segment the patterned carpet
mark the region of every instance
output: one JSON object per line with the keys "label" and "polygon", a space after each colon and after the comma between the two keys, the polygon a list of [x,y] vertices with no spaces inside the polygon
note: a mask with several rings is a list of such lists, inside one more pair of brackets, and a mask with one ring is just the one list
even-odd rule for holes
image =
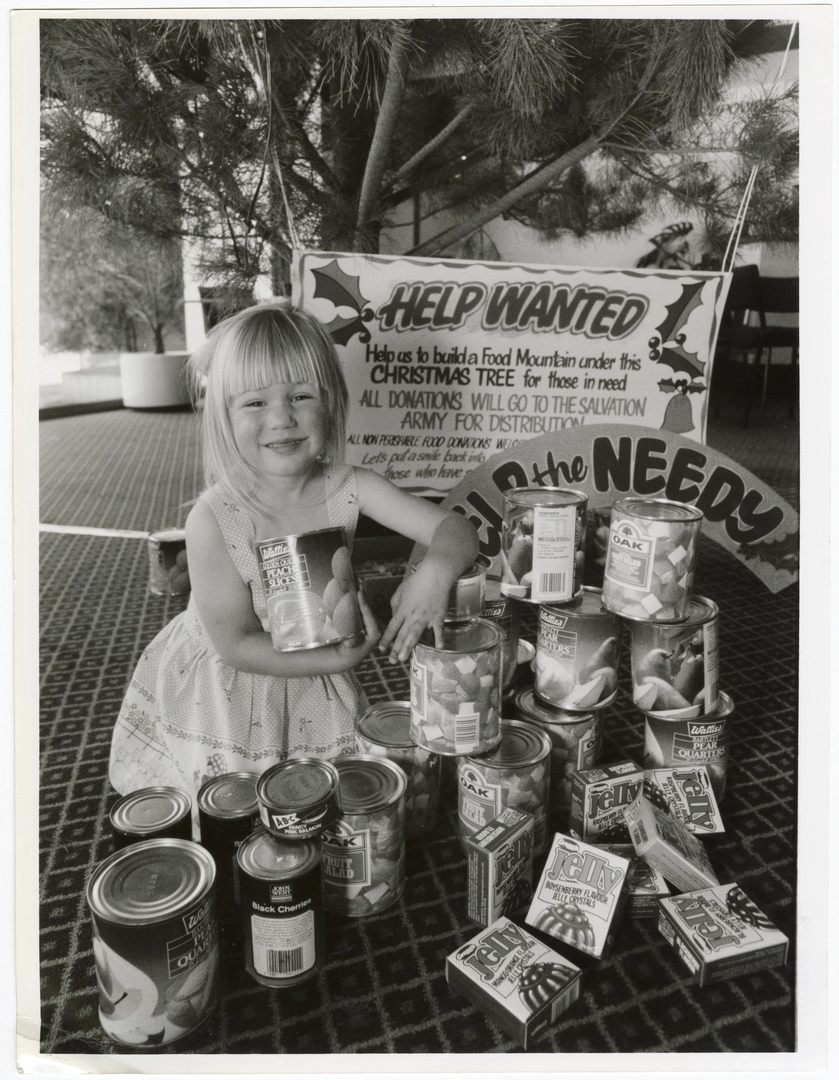
{"label": "patterned carpet", "polygon": [[[699,989],[651,922],[624,920],[612,958],[585,968],[581,998],[534,1046],[535,1053],[780,1052],[795,1049],[795,1006],[797,587],[773,596],[743,567],[714,544],[703,541],[695,589],[720,604],[721,686],[736,702],[735,734],[724,811],[727,833],[707,846],[721,881],[737,881],[792,940],[787,966]],[[113,798],[106,774],[111,729],[127,680],[144,645],[185,603],[149,595],[146,544],[139,539],[44,533],[41,538],[41,965],[43,1054],[115,1052],[99,1026],[90,927],[83,890],[91,868],[111,851],[105,815]],[[268,991],[249,980],[235,952],[224,955],[225,991],[221,1005],[205,1025],[166,1052],[190,1054],[317,1053],[520,1053],[520,1047],[445,984],[444,959],[478,929],[466,919],[465,863],[449,805],[435,834],[408,846],[406,894],[396,907],[368,920],[329,919],[327,965],[317,978],[289,992]],[[194,419],[186,413],[144,414],[123,411],[42,422],[42,522],[141,531],[181,524],[199,485],[200,468],[193,444]],[[736,458],[795,504],[797,500],[797,429],[776,417],[759,415],[745,433],[734,417],[713,423],[708,444]],[[641,754],[643,721],[623,689],[608,712],[604,762]],[[407,670],[370,659],[358,673],[371,700],[407,696]],[[370,563],[361,568],[371,581],[381,580],[388,567]],[[620,685],[629,685],[625,663]]]}

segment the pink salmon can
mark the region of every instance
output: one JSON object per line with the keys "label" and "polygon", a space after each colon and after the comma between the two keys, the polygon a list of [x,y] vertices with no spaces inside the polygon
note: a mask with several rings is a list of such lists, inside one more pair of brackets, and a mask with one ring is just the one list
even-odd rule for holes
{"label": "pink salmon can", "polygon": [[667,716],[698,716],[716,710],[719,699],[718,676],[718,609],[714,601],[693,594],[690,598],[687,620],[678,624],[631,622],[630,627],[633,700],[642,711]]}
{"label": "pink salmon can", "polygon": [[185,529],[173,529],[152,532],[148,538],[149,572],[149,590],[152,595],[169,596],[188,594],[190,590],[190,582],[187,564]]}
{"label": "pink salmon can", "polygon": [[256,794],[261,822],[273,835],[289,840],[307,840],[316,837],[337,818],[340,811],[338,774],[333,764],[325,760],[312,758],[291,758],[268,769],[260,776],[256,786]]}
{"label": "pink salmon can", "polygon": [[551,705],[539,699],[531,686],[521,690],[514,701],[519,719],[540,729],[550,738],[551,746],[549,809],[550,816],[558,828],[563,829],[567,827],[571,804],[572,777],[578,771],[590,768],[597,764],[600,757],[604,730],[603,711],[570,712]]}
{"label": "pink salmon can", "polygon": [[481,618],[491,622],[501,630],[503,637],[501,654],[502,672],[502,687],[506,689],[512,684],[516,677],[518,661],[519,633],[519,615],[516,601],[501,592],[501,579],[494,576],[487,576],[484,602],[480,614]]}
{"label": "pink salmon can", "polygon": [[617,696],[621,638],[621,623],[619,617],[602,606],[600,589],[584,588],[580,596],[568,605],[542,605],[539,610],[539,627],[534,668],[536,694],[549,704],[570,711],[584,711],[609,705]]}
{"label": "pink salmon can", "polygon": [[503,492],[504,510],[501,539],[501,592],[505,595],[537,603],[560,603],[572,600],[582,590],[585,558],[586,519],[588,497],[584,491],[554,487],[520,487]]}
{"label": "pink salmon can", "polygon": [[297,651],[363,638],[364,626],[357,598],[357,587],[345,534],[341,527],[256,542],[255,548],[260,576],[266,595],[268,619],[274,649],[278,651]]}
{"label": "pink salmon can", "polygon": [[697,717],[674,717],[646,714],[644,752],[644,768],[706,766],[715,795],[719,801],[724,795],[730,752],[731,730],[731,717],[734,707],[732,700],[726,693],[720,691],[716,710]]}
{"label": "pink salmon can", "polygon": [[703,513],[694,506],[670,500],[629,496],[613,502],[602,593],[604,605],[624,618],[658,622],[679,622],[688,617],[691,594]]}
{"label": "pink salmon can", "polygon": [[196,843],[185,839],[145,840],[114,853],[95,868],[87,887],[87,901],[92,918],[93,948],[99,993],[99,1020],[108,1037],[120,1045],[146,1049],[164,1047],[199,1027],[209,1016],[217,1003],[220,991],[219,949],[214,896],[215,866],[211,855]]}

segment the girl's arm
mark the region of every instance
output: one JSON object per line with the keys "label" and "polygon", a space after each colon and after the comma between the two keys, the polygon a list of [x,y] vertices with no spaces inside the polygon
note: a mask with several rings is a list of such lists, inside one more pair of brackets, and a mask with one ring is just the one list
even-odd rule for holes
{"label": "girl's arm", "polygon": [[363,513],[385,526],[423,545],[428,549],[417,571],[406,578],[394,596],[393,617],[384,632],[379,647],[381,651],[391,650],[390,661],[405,661],[422,633],[429,627],[433,627],[437,644],[442,645],[442,629],[450,590],[459,576],[472,565],[478,552],[478,537],[475,529],[465,517],[403,491],[376,473],[362,469],[355,469],[360,508]]}
{"label": "girl's arm", "polygon": [[217,520],[210,506],[202,499],[191,511],[186,524],[186,537],[191,588],[199,617],[214,647],[224,661],[239,671],[287,678],[331,674],[350,670],[371,653],[380,637],[374,616],[360,592],[359,601],[365,625],[365,638],[361,645],[349,646],[344,643],[296,652],[276,652],[272,645],[270,634],[264,632],[254,611],[250,592],[235,567],[226,546]]}

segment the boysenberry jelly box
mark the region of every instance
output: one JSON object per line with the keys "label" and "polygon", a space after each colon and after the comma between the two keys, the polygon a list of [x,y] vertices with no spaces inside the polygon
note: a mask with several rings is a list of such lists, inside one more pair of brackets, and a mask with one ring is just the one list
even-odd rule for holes
{"label": "boysenberry jelly box", "polygon": [[625,760],[614,764],[599,766],[580,771],[572,776],[569,830],[571,835],[586,842],[606,844],[625,844],[630,842],[623,815],[625,808],[631,804],[642,787],[644,776],[644,770],[631,760]]}
{"label": "boysenberry jelly box", "polygon": [[508,807],[474,835],[466,839],[468,879],[467,914],[470,919],[484,926],[490,925],[502,915],[510,915],[526,906],[532,894],[532,880],[534,819],[533,814]]}
{"label": "boysenberry jelly box", "polygon": [[701,836],[723,834],[725,830],[707,767],[703,765],[645,769],[643,791],[646,798],[660,809],[670,813],[685,823],[690,831]]}
{"label": "boysenberry jelly box", "polygon": [[636,854],[634,848],[631,844],[625,845],[606,845],[605,849],[630,861],[627,887],[626,914],[632,918],[656,918],[658,914],[658,900],[670,895],[670,890],[664,878],[658,870]]}
{"label": "boysenberry jelly box", "polygon": [[546,863],[525,920],[530,926],[591,957],[602,959],[611,948],[614,928],[626,900],[629,860],[606,849],[595,847],[558,832],[554,838]]}
{"label": "boysenberry jelly box", "polygon": [[789,941],[735,883],[685,893],[659,901],[659,930],[691,972],[698,975],[700,986],[784,964],[787,958]]}
{"label": "boysenberry jelly box", "polygon": [[636,853],[652,865],[678,890],[684,892],[720,884],[701,842],[682,821],[655,806],[640,793],[635,800],[625,811],[625,818]]}
{"label": "boysenberry jelly box", "polygon": [[581,970],[504,916],[446,958],[446,976],[449,986],[475,1004],[480,1010],[526,1049],[578,999],[580,992]]}

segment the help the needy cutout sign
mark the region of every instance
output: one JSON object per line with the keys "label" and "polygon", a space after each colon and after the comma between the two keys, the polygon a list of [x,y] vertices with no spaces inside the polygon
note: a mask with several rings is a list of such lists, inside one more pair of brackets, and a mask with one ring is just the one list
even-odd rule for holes
{"label": "help the needy cutout sign", "polygon": [[492,455],[533,437],[589,425],[623,421],[685,435],[704,443],[712,355],[730,274],[591,269],[327,253],[298,253],[293,268],[293,299],[328,326],[343,364],[352,402],[347,461],[379,471],[396,483],[420,494],[442,494]]}

